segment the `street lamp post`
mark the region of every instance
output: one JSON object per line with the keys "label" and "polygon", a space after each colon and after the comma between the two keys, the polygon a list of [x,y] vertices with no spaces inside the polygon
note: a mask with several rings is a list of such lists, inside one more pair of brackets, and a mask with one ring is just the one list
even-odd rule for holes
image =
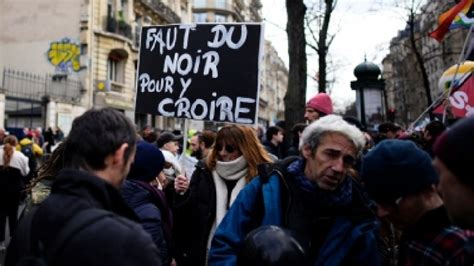
{"label": "street lamp post", "polygon": [[379,77],[381,72],[378,66],[365,60],[354,69],[354,74],[358,80],[351,82],[351,88],[356,91],[356,104],[358,116],[363,126],[368,129],[371,126],[382,123],[385,119],[386,113],[385,84],[385,80]]}

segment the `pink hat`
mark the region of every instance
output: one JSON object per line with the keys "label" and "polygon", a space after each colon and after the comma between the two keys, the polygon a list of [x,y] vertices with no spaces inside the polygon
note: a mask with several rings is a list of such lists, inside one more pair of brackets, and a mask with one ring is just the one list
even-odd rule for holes
{"label": "pink hat", "polygon": [[319,112],[321,112],[327,115],[333,113],[333,110],[332,101],[328,94],[324,93],[319,93],[312,98],[307,102],[306,107],[312,108]]}

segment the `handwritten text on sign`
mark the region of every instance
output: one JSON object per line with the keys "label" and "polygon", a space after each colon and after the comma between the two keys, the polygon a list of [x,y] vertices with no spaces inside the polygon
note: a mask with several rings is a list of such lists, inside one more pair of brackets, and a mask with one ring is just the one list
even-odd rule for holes
{"label": "handwritten text on sign", "polygon": [[141,42],[139,73],[138,75],[136,111],[140,113],[149,113],[175,117],[182,117],[191,119],[241,123],[250,124],[255,122],[258,94],[259,51],[261,36],[261,26],[257,24],[193,24],[156,27],[144,27]]}

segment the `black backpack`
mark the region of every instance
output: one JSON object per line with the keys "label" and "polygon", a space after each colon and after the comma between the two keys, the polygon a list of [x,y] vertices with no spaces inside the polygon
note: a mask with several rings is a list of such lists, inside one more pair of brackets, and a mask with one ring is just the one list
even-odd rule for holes
{"label": "black backpack", "polygon": [[[18,260],[14,266],[41,266],[54,265],[55,261],[56,255],[61,253],[75,235],[87,227],[106,217],[113,217],[116,215],[108,210],[93,208],[80,211],[71,217],[64,227],[60,230],[52,246],[46,250],[44,248],[40,242],[36,242],[33,240],[32,233],[33,222],[35,214],[39,206],[35,206],[31,211],[24,216],[16,230],[15,239],[16,255]],[[6,266],[9,262],[8,255],[11,247],[8,246],[6,258]]]}
{"label": "black backpack", "polygon": [[28,158],[28,165],[30,169],[30,171],[28,175],[27,176],[27,180],[25,180],[25,183],[28,183],[31,179],[33,177],[33,173],[36,171],[37,163],[36,158],[34,154],[33,148],[33,144],[31,142],[30,144],[22,145],[20,143],[21,149],[20,151]]}
{"label": "black backpack", "polygon": [[25,156],[29,158],[29,159],[34,158],[33,145],[32,143],[24,145],[20,145],[21,147],[21,151]]}

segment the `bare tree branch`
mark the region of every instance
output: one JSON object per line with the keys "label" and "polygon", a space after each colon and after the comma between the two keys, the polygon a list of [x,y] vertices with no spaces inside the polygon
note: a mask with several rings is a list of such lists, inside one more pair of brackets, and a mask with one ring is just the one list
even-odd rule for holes
{"label": "bare tree branch", "polygon": [[[317,36],[313,30],[307,19],[305,17],[306,27],[310,32],[310,37],[312,38],[316,45],[318,45],[319,42],[317,38],[315,37]],[[307,41],[307,46],[308,46],[318,53],[319,53],[319,51],[318,47],[308,42]]]}
{"label": "bare tree branch", "polygon": [[327,43],[328,49],[330,47],[332,43],[335,38],[336,34],[331,35],[329,37],[329,41]]}
{"label": "bare tree branch", "polygon": [[317,47],[312,44],[308,42],[308,43],[305,44],[312,49],[317,53],[318,53],[318,47]]}

